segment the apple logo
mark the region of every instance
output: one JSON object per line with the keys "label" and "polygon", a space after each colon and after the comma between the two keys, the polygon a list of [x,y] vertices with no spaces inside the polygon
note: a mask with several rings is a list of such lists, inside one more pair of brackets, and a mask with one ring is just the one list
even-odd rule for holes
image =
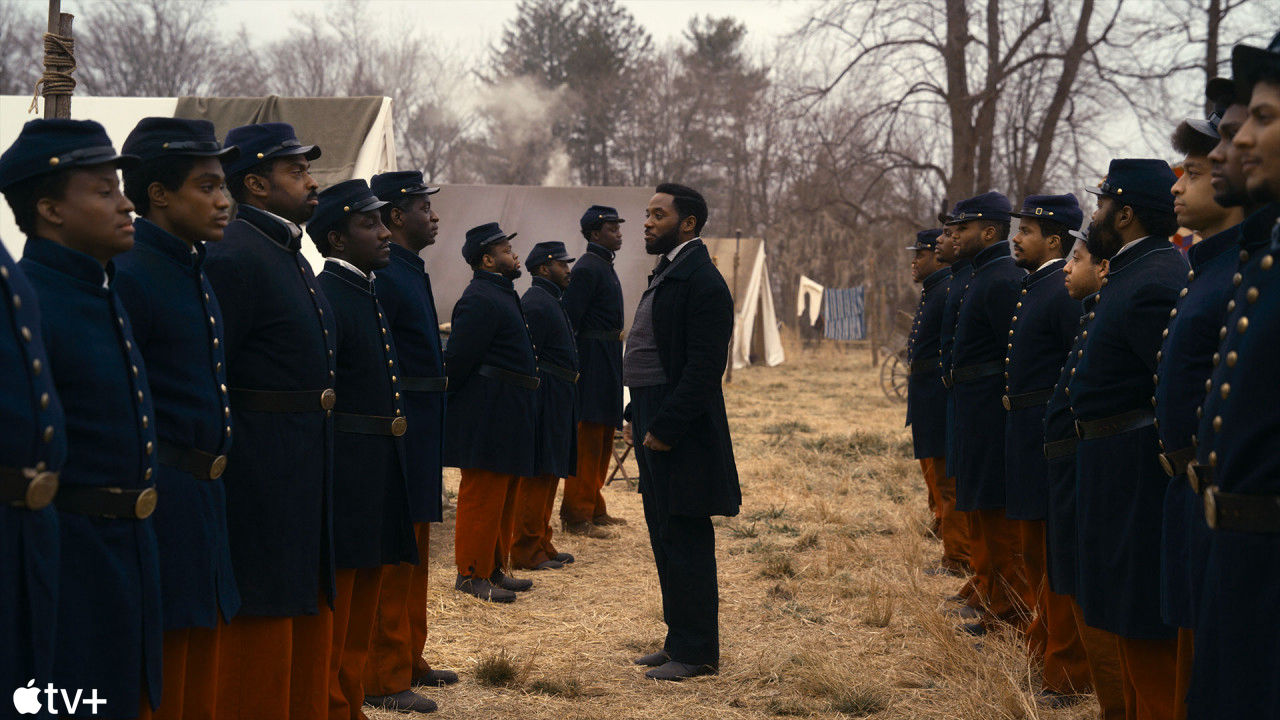
{"label": "apple logo", "polygon": [[39,698],[41,689],[33,687],[34,682],[34,678],[28,682],[27,687],[20,687],[15,690],[13,694],[13,703],[19,714],[37,714],[41,712],[43,708]]}

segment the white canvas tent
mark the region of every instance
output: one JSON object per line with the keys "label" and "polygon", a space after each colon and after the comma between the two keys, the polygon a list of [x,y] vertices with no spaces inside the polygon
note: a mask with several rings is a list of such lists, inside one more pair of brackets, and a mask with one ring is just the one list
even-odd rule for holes
{"label": "white canvas tent", "polygon": [[[740,242],[732,238],[705,238],[713,260],[731,289],[736,287],[734,336],[730,357],[735,369],[746,367],[756,361],[761,361],[771,368],[785,361],[785,355],[781,342],[770,283],[765,242],[757,238],[743,238]],[[736,283],[734,277],[734,253],[739,254]]]}
{"label": "white canvas tent", "polygon": [[[71,116],[76,119],[93,119],[102,124],[118,150],[139,119],[150,116],[176,116],[205,118],[214,122],[218,136],[223,137],[234,125],[279,120],[294,124],[303,142],[319,144],[324,154],[313,165],[313,174],[322,187],[353,177],[369,178],[373,174],[396,168],[391,99],[383,97],[348,98],[136,98],[74,96]],[[28,120],[42,116],[27,113],[30,96],[0,96],[0,151],[10,145]],[[16,258],[21,256],[25,239],[17,229],[7,203],[0,203],[0,235],[7,250]],[[321,266],[321,258],[307,238],[303,240],[303,252],[315,270]],[[346,118],[346,124],[333,123],[332,118]]]}

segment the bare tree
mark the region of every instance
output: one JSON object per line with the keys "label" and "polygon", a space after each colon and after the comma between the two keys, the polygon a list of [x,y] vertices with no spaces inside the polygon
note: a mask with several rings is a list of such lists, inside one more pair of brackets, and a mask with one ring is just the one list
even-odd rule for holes
{"label": "bare tree", "polygon": [[39,19],[24,6],[11,0],[4,0],[0,5],[0,94],[30,94],[41,74],[43,53],[41,40],[43,29]]}

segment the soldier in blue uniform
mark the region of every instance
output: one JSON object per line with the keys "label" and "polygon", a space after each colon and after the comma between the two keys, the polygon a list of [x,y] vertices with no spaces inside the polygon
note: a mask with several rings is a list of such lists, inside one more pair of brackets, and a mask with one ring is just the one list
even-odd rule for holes
{"label": "soldier in blue uniform", "polygon": [[514,578],[502,572],[507,560],[519,478],[533,475],[535,468],[535,399],[540,382],[537,376],[535,351],[512,280],[520,276],[520,264],[509,243],[516,234],[503,232],[498,223],[489,223],[469,229],[461,253],[475,275],[454,308],[451,335],[445,352],[449,386],[444,464],[461,469],[455,534],[456,588],[486,601],[514,602],[516,593],[532,588],[532,580]]}
{"label": "soldier in blue uniform", "polygon": [[[137,157],[117,154],[102,126],[94,121],[30,120],[0,159],[0,188],[13,209],[18,226],[28,237],[21,266],[38,298],[47,361],[38,355],[26,361],[33,375],[51,374],[64,410],[68,454],[56,496],[60,542],[56,628],[52,682],[55,688],[97,690],[93,703],[82,701],[74,710],[60,698],[49,698],[50,710],[64,717],[133,718],[161,701],[161,614],[156,539],[150,517],[155,508],[156,421],[146,374],[125,309],[110,284],[115,273],[113,258],[133,246],[132,203],[121,193],[117,167],[135,164]],[[51,422],[40,431],[39,441],[52,444],[60,430]]]}
{"label": "soldier in blue uniform", "polygon": [[604,528],[611,525],[626,525],[626,520],[608,515],[602,491],[610,465],[615,430],[622,428],[622,367],[623,299],[621,288],[613,262],[622,245],[620,224],[625,222],[611,206],[593,205],[580,218],[580,229],[587,242],[586,249],[572,269],[570,287],[565,291],[563,302],[576,332],[581,373],[579,392],[581,414],[579,418],[576,471],[566,479],[560,514],[563,528],[567,533],[597,538],[610,538],[614,534]]}
{"label": "soldier in blue uniform", "polygon": [[403,439],[410,511],[418,547],[419,562],[383,568],[377,616],[364,682],[368,703],[384,707],[400,707],[396,699],[415,685],[444,685],[459,681],[456,672],[433,669],[423,656],[427,637],[427,595],[431,522],[442,521],[442,459],[446,385],[443,352],[430,276],[419,253],[435,242],[439,220],[430,197],[440,189],[427,185],[420,171],[394,171],[373,176],[370,190],[388,204],[380,208],[381,218],[391,234],[391,262],[376,273],[375,288],[396,348],[401,370],[398,383],[408,427]]}
{"label": "soldier in blue uniform", "polygon": [[947,472],[945,465],[946,390],[937,371],[940,347],[941,318],[950,278],[950,269],[938,258],[937,247],[941,229],[918,231],[915,243],[906,249],[913,251],[912,272],[913,281],[922,285],[921,296],[908,341],[909,370],[906,424],[911,427],[914,455],[919,462],[929,493],[929,506],[934,518],[934,532],[943,542],[943,557],[939,567],[926,569],[927,573],[963,576],[965,563],[953,541],[956,536],[956,520],[961,517],[955,509],[954,490],[943,493]]}
{"label": "soldier in blue uniform", "polygon": [[[393,341],[375,290],[373,273],[390,262],[390,233],[382,223],[378,210],[386,204],[373,195],[365,180],[355,179],[337,183],[319,194],[319,202],[306,230],[326,262],[317,280],[331,308],[337,326],[333,466],[333,536],[336,577],[332,650],[330,658],[329,720],[361,720],[365,694],[363,684],[367,656],[375,622],[383,566],[420,562],[410,514],[402,437],[407,428],[399,382],[400,369]],[[408,692],[394,699],[397,708],[429,712],[436,710],[435,702]]]}
{"label": "soldier in blue uniform", "polygon": [[[0,427],[7,429],[0,436],[0,578],[0,634],[9,640],[0,649],[0,682],[4,688],[45,687],[52,679],[58,580],[59,543],[57,513],[52,503],[57,490],[58,476],[66,459],[67,441],[62,408],[53,382],[43,338],[38,299],[26,276],[0,245]],[[49,441],[44,439],[45,428],[54,428]]]}
{"label": "soldier in blue uniform", "polygon": [[577,462],[577,398],[578,368],[577,349],[572,326],[561,302],[562,291],[569,285],[571,258],[562,242],[543,242],[535,245],[524,262],[533,277],[531,287],[520,300],[537,355],[539,384],[536,403],[536,438],[534,474],[520,478],[517,495],[513,537],[511,543],[511,563],[513,567],[527,569],[558,569],[573,561],[573,555],[558,552],[552,543],[551,515],[559,479],[574,474]]}
{"label": "soldier in blue uniform", "polygon": [[1177,227],[1171,189],[1177,177],[1162,160],[1114,159],[1102,187],[1088,190],[1099,196],[1089,238],[1110,255],[1109,271],[1068,389],[1080,441],[1077,450],[1078,601],[1087,624],[1118,636],[1127,706],[1149,717],[1172,717],[1176,645],[1174,629],[1163,622],[1160,612],[1160,533],[1164,492],[1168,479],[1158,461],[1159,449],[1151,403],[1156,365],[1162,335],[1188,270],[1186,261],[1168,239]]}
{"label": "soldier in blue uniform", "polygon": [[1196,231],[1203,239],[1190,248],[1187,255],[1191,268],[1168,323],[1158,360],[1153,401],[1161,449],[1160,462],[1169,478],[1165,491],[1162,539],[1162,612],[1165,622],[1178,628],[1177,669],[1174,700],[1181,716],[1189,683],[1192,660],[1196,595],[1208,537],[1201,500],[1187,482],[1186,467],[1195,457],[1196,414],[1204,398],[1204,383],[1212,373],[1212,358],[1220,340],[1218,330],[1224,320],[1232,288],[1230,279],[1238,266],[1240,207],[1225,207],[1217,202],[1211,182],[1213,167],[1209,155],[1219,142],[1217,123],[1225,107],[1219,105],[1207,120],[1195,118],[1182,121],[1173,135],[1173,148],[1184,155],[1182,174],[1172,188],[1179,226]]}
{"label": "soldier in blue uniform", "polygon": [[285,122],[237,127],[228,133],[225,144],[239,146],[240,156],[223,164],[229,190],[238,205],[237,216],[225,229],[222,241],[207,247],[205,269],[223,311],[229,396],[236,436],[223,478],[227,494],[227,519],[233,565],[242,600],[241,612],[227,627],[220,641],[218,717],[322,717],[328,710],[328,660],[332,629],[333,568],[331,474],[335,330],[332,313],[306,260],[300,254],[302,232],[298,225],[312,216],[318,188],[308,171],[310,161],[319,156],[319,147],[302,145]]}
{"label": "soldier in blue uniform", "polygon": [[1019,569],[1020,539],[1017,526],[1005,517],[1005,411],[1002,406],[1004,362],[1010,325],[1025,273],[1015,265],[1008,244],[1011,216],[1010,200],[998,192],[989,192],[958,202],[947,221],[957,241],[959,254],[972,260],[973,274],[960,288],[961,295],[948,370],[956,422],[954,475],[957,479],[957,508],[969,513],[971,523],[977,528],[971,554],[981,605],[979,621],[965,626],[967,633],[982,635],[1001,621],[1024,625],[1027,609],[1032,603],[1027,584]]}
{"label": "soldier in blue uniform", "polygon": [[233,572],[227,535],[225,492],[221,479],[232,439],[224,357],[222,317],[218,302],[202,269],[208,243],[218,242],[229,219],[230,202],[225,194],[221,161],[238,155],[236,148],[222,148],[209,121],[154,117],[141,120],[124,142],[123,151],[141,158],[140,164],[124,172],[124,189],[136,211],[134,248],[115,259],[117,274],[113,284],[131,319],[135,343],[146,363],[156,412],[157,453],[156,486],[163,498],[153,518],[160,551],[160,577],[164,624],[164,700],[155,718],[214,718],[219,628],[238,612],[240,598]]}
{"label": "soldier in blue uniform", "polygon": [[1046,581],[1046,550],[1045,521],[1048,503],[1048,471],[1043,450],[1045,408],[1053,393],[1053,386],[1079,327],[1080,302],[1069,297],[1063,275],[1064,257],[1071,249],[1073,231],[1078,231],[1084,217],[1074,194],[1027,196],[1016,214],[1020,226],[1012,239],[1014,262],[1029,273],[1024,279],[1012,320],[1005,363],[1004,406],[1007,412],[1005,429],[1006,517],[1019,524],[1024,574],[1035,601],[1034,618],[1026,636],[1032,657],[1043,664],[1041,701],[1055,707],[1081,699],[1080,691],[1089,687],[1088,668],[1068,598],[1051,592]]}
{"label": "soldier in blue uniform", "polygon": [[1247,102],[1249,113],[1232,138],[1241,160],[1249,201],[1261,205],[1240,227],[1241,267],[1231,279],[1232,295],[1197,435],[1205,459],[1190,470],[1204,492],[1204,514],[1211,536],[1195,628],[1195,657],[1187,715],[1192,720],[1278,716],[1280,700],[1274,681],[1280,670],[1280,631],[1271,619],[1280,600],[1280,501],[1280,466],[1274,453],[1276,432],[1280,429],[1280,401],[1274,376],[1276,343],[1280,327],[1280,140],[1280,38],[1278,34],[1266,50],[1242,45],[1233,49],[1232,66],[1238,99]]}

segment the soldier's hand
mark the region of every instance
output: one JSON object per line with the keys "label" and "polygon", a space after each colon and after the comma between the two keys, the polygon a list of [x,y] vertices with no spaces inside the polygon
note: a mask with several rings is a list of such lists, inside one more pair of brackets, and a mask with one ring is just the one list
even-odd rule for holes
{"label": "soldier's hand", "polygon": [[650,433],[646,433],[643,443],[644,447],[651,450],[659,452],[665,452],[670,450],[671,446],[661,441]]}
{"label": "soldier's hand", "polygon": [[633,433],[633,428],[631,422],[625,422],[623,430],[623,438],[625,443],[630,446],[634,446]]}

